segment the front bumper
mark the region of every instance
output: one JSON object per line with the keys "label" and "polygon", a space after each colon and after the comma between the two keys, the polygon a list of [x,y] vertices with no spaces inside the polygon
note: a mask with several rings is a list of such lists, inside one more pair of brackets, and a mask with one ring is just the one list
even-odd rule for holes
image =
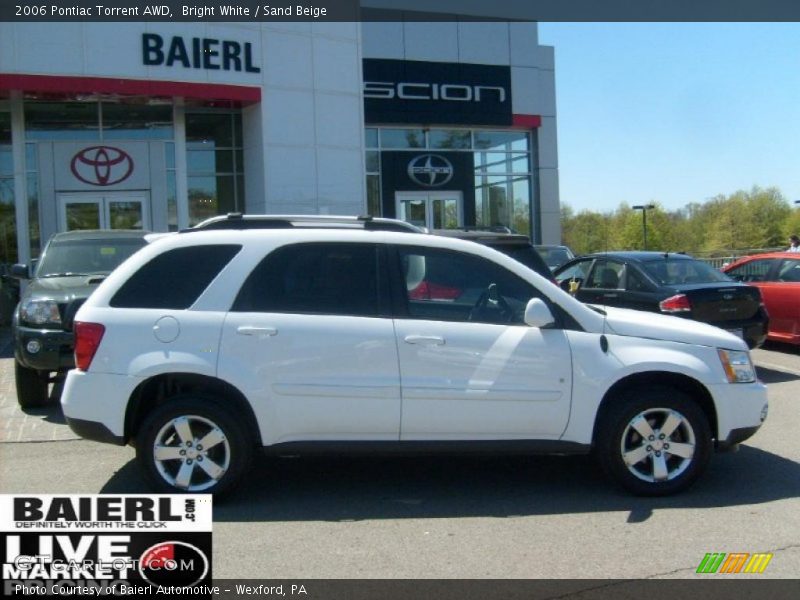
{"label": "front bumper", "polygon": [[717,415],[717,429],[716,436],[718,449],[722,450],[732,447],[749,438],[756,433],[766,419],[768,410],[767,387],[759,381],[747,384],[719,384],[708,387],[713,397]]}
{"label": "front bumper", "polygon": [[723,452],[734,450],[741,442],[745,441],[754,435],[760,429],[760,425],[756,426],[740,428],[732,430],[726,439],[717,442],[716,447],[718,451]]}
{"label": "front bumper", "polygon": [[[55,329],[38,329],[16,325],[13,330],[15,358],[19,363],[28,368],[43,371],[64,371],[74,368],[74,333]],[[39,347],[38,351],[31,352],[28,345],[32,342],[37,342]]]}

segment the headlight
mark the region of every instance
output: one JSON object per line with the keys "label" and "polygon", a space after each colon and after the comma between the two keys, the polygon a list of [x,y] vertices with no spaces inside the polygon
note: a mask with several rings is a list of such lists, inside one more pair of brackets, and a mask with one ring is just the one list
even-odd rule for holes
{"label": "headlight", "polygon": [[24,323],[37,326],[50,325],[61,326],[61,319],[58,304],[53,300],[29,300],[22,305],[20,311],[20,318]]}
{"label": "headlight", "polygon": [[730,383],[749,383],[756,381],[755,371],[748,352],[744,351],[735,351],[718,349],[718,353],[727,378]]}

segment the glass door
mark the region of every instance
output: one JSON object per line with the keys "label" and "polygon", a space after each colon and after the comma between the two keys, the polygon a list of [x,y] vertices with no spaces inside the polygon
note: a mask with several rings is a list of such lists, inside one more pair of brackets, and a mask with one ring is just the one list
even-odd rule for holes
{"label": "glass door", "polygon": [[146,192],[120,192],[112,194],[96,193],[59,194],[59,231],[66,231],[84,229],[149,229],[148,196]]}
{"label": "glass door", "polygon": [[462,210],[461,193],[457,191],[443,191],[439,192],[396,192],[396,206],[398,218],[418,226],[430,229],[450,229],[462,226]]}

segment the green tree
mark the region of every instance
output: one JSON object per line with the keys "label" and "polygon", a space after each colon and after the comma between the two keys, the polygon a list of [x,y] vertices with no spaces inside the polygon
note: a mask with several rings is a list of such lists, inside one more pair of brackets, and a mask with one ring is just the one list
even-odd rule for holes
{"label": "green tree", "polygon": [[[610,248],[608,244],[609,229],[608,216],[586,210],[569,218],[566,222],[562,222],[562,237],[565,243],[577,254],[582,254]],[[567,212],[571,214],[571,209],[567,208]]]}

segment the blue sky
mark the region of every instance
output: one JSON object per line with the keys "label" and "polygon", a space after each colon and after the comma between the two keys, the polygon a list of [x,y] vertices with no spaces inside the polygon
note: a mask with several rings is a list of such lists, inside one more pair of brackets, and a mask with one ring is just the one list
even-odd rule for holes
{"label": "blue sky", "polygon": [[622,201],[631,204],[657,202],[669,210],[753,186],[778,187],[789,201],[800,199],[800,23],[539,23],[539,43],[555,46],[560,188],[561,201],[578,210],[613,211]]}

